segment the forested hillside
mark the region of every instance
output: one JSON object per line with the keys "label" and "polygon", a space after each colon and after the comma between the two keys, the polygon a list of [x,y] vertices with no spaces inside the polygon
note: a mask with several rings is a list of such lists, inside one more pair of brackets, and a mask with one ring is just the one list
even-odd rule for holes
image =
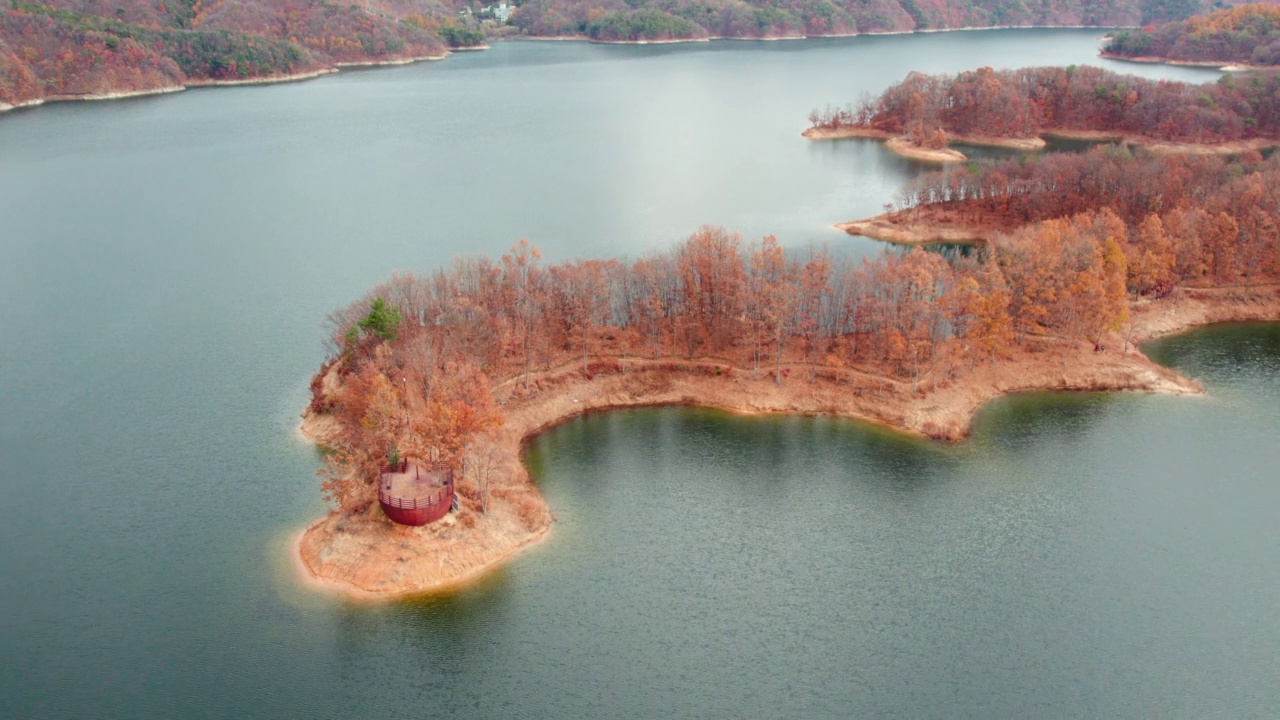
{"label": "forested hillside", "polygon": [[1179,19],[1236,2],[1203,2],[1199,0],[1082,0],[1067,2],[1060,0],[726,0],[597,0],[588,3],[577,0],[524,0],[511,21],[529,34],[555,36],[586,35],[596,40],[621,41],[688,39],[711,37],[770,38],[1000,26],[1131,26]]}
{"label": "forested hillside", "polygon": [[10,0],[0,14],[0,108],[50,97],[77,97],[152,90],[200,82],[245,80],[318,71],[344,63],[381,62],[443,54],[449,47],[481,45],[487,33],[519,32],[527,35],[584,37],[602,41],[647,41],[723,37],[764,38],[1013,25],[1127,25],[1186,17],[1209,7],[1203,0],[1029,0],[557,0],[517,0],[507,24],[495,20],[494,6],[471,0],[364,0],[352,5],[319,0]]}
{"label": "forested hillside", "polygon": [[1232,63],[1265,66],[1280,66],[1280,6],[1274,3],[1257,3],[1220,11],[1207,16],[1191,18],[1181,22],[1116,34],[1104,48],[1105,54],[1123,57],[1192,62]]}
{"label": "forested hillside", "polygon": [[344,63],[364,63],[443,55],[450,45],[481,43],[484,35],[460,19],[452,7],[434,0],[364,0],[359,6],[310,1],[258,0],[250,3],[231,0],[44,0],[37,2],[14,0],[0,14],[0,107],[51,97],[85,96],[144,91],[210,81],[240,81],[318,71]]}

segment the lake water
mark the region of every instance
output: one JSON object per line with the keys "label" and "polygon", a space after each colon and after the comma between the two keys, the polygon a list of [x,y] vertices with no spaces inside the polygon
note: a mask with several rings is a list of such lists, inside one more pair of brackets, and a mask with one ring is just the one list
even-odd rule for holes
{"label": "lake water", "polygon": [[[508,43],[438,63],[351,73],[294,85],[205,90],[115,103],[54,105],[0,118],[0,717],[388,717],[1274,716],[1280,712],[1280,534],[1274,521],[1280,495],[1280,339],[1274,326],[1217,328],[1159,344],[1156,356],[1206,381],[1210,397],[1040,396],[1001,400],[982,414],[973,441],[952,447],[913,440],[857,423],[824,419],[746,419],[676,408],[617,413],[573,422],[537,440],[527,460],[559,519],[551,539],[475,588],[451,597],[365,607],[298,588],[284,559],[288,536],[323,511],[314,474],[319,456],[294,433],[310,374],[323,358],[321,320],[396,269],[430,270],[461,253],[498,254],[524,236],[555,258],[645,254],[710,223],[778,237],[789,248],[828,241],[862,254],[875,246],[831,231],[830,223],[875,213],[919,167],[865,141],[811,143],[798,137],[810,109],[877,91],[909,72],[1094,62],[1097,31],[1006,31],[783,42],[611,48],[577,43]],[[1149,76],[1211,80],[1213,71],[1111,64]]]}

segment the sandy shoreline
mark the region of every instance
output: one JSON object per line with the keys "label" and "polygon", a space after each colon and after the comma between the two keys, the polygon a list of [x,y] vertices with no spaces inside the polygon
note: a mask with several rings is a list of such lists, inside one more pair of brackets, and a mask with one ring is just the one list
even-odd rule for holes
{"label": "sandy shoreline", "polygon": [[296,73],[273,75],[231,80],[189,80],[185,87],[194,88],[254,85],[261,85],[304,81],[320,77],[338,72],[336,68],[324,68]]}
{"label": "sandy shoreline", "polygon": [[[1203,394],[1202,385],[1152,361],[1134,346],[1123,352],[1117,339],[1107,352],[1096,353],[1054,338],[1031,338],[1009,358],[988,362],[929,392],[912,392],[910,382],[850,369],[821,368],[814,383],[807,382],[805,364],[783,363],[791,375],[781,387],[768,377],[753,380],[751,370],[720,360],[617,358],[619,371],[585,378],[575,363],[537,374],[534,391],[526,395],[518,378],[497,384],[494,390],[508,417],[494,446],[501,455],[502,479],[495,487],[516,489],[538,504],[537,522],[521,524],[506,506],[494,505],[472,528],[463,528],[450,517],[426,528],[402,528],[382,519],[377,506],[346,530],[339,530],[336,513],[318,520],[298,534],[292,546],[300,579],[308,586],[363,600],[387,599],[456,590],[482,578],[546,536],[554,520],[542,496],[531,485],[521,457],[522,448],[533,438],[560,424],[589,413],[648,406],[699,406],[746,415],[775,414],[836,416],[862,420],[914,436],[956,442],[968,437],[975,414],[991,400],[1010,394],[1043,391],[1127,391],[1189,395]],[[1238,297],[1227,291],[1186,288],[1163,300],[1133,303],[1133,343],[1144,342],[1210,323],[1249,321],[1280,321],[1280,288],[1268,285]],[[310,438],[325,434],[323,423],[307,415],[302,432]]]}
{"label": "sandy shoreline", "polygon": [[[190,79],[181,84],[141,90],[130,90],[72,95],[54,95],[11,104],[0,101],[0,113],[23,108],[34,108],[45,104],[61,102],[94,101],[136,98],[180,92],[188,89],[276,84],[306,81],[337,73],[344,69],[351,69],[405,65],[419,62],[442,60],[448,57],[449,52],[439,55],[419,56],[386,60],[335,63],[332,67],[327,67],[295,73],[262,76],[239,79]],[[468,50],[487,49],[488,45],[483,48],[464,48]]]}
{"label": "sandy shoreline", "polygon": [[490,558],[485,562],[436,580],[419,584],[410,589],[386,591],[371,590],[347,579],[323,576],[313,569],[304,555],[305,539],[329,518],[323,518],[303,529],[291,534],[288,545],[289,561],[297,578],[309,589],[355,601],[375,602],[456,592],[476,584],[503,567],[513,556],[543,542],[551,533],[550,525],[505,548],[505,552]]}
{"label": "sandy shoreline", "polygon": [[708,42],[716,38],[706,37],[678,39],[626,40],[599,40],[583,36],[583,38],[555,38],[558,39],[566,39],[570,40],[579,39],[595,44],[608,45],[665,45]]}
{"label": "sandy shoreline", "polygon": [[[346,68],[362,68],[407,65],[427,61],[436,61],[445,59],[453,52],[448,50],[444,54],[416,56],[383,60],[353,61],[337,62],[333,64],[337,71]],[[458,49],[473,50],[488,49],[488,46],[472,48],[460,48]]]}
{"label": "sandy shoreline", "polygon": [[968,158],[964,153],[950,148],[927,148],[917,145],[906,138],[900,137],[894,137],[884,142],[886,147],[902,156],[912,159],[928,162],[932,162],[945,164],[965,162]]}
{"label": "sandy shoreline", "polygon": [[182,84],[149,89],[120,91],[71,95],[54,95],[30,100],[15,104],[0,103],[0,112],[24,108],[32,108],[47,104],[66,102],[97,101],[137,98],[181,92],[190,89],[228,86],[259,85],[296,82],[312,79],[338,72],[337,68],[325,68],[315,70],[282,75],[274,75],[232,80],[189,80]]}
{"label": "sandy shoreline", "polygon": [[1175,60],[1157,56],[1125,56],[1113,53],[1099,52],[1100,57],[1111,60],[1144,64],[1162,64],[1185,67],[1199,67],[1218,70],[1224,72],[1242,73],[1275,70],[1279,66],[1256,66],[1245,63],[1239,63],[1228,61],[1207,61]]}
{"label": "sandy shoreline", "polygon": [[930,221],[903,222],[900,218],[907,210],[860,220],[837,223],[834,227],[849,234],[901,245],[926,245],[943,243],[956,244],[976,244],[986,242],[993,228],[958,223]]}
{"label": "sandy shoreline", "polygon": [[1231,155],[1277,147],[1280,147],[1280,139],[1256,138],[1215,143],[1196,143],[1161,140],[1140,135],[1118,133],[1107,131],[1058,129],[1041,132],[1042,137],[1103,142],[1118,142],[1143,148],[1153,153],[1176,154]]}
{"label": "sandy shoreline", "polygon": [[1044,149],[1048,144],[1043,137],[1028,137],[1024,138],[975,135],[955,135],[948,138],[949,142],[958,144],[991,147],[997,147],[1016,150],[1029,151],[1036,151]]}
{"label": "sandy shoreline", "polygon": [[896,137],[894,134],[868,127],[845,125],[833,127],[811,127],[800,133],[803,137],[813,140],[851,139],[849,138],[886,140]]}
{"label": "sandy shoreline", "polygon": [[699,38],[653,40],[595,40],[585,35],[532,36],[522,35],[500,39],[544,41],[579,41],[603,44],[633,45],[638,44],[671,44],[722,41],[772,42],[832,38],[899,36],[903,35],[922,34],[1019,30],[1040,30],[1085,29],[1107,30],[1130,29],[1136,26],[1047,25],[1002,25],[952,28],[936,28],[893,31],[843,32],[786,35],[766,37],[732,36],[711,35]]}
{"label": "sandy shoreline", "polygon": [[[964,153],[951,147],[936,149],[920,147],[905,137],[877,129],[857,126],[838,126],[834,127],[811,127],[800,133],[803,137],[813,140],[828,140],[856,138],[882,140],[887,148],[902,156],[913,159],[944,164],[965,162],[969,159]],[[1025,151],[1041,151],[1047,144],[1042,137],[1020,138],[1009,138],[973,135],[948,135],[948,144],[994,147]]]}
{"label": "sandy shoreline", "polygon": [[15,104],[0,102],[0,113],[18,109],[38,107],[42,105],[63,102],[92,101],[99,101],[134,98],[179,92],[186,90],[188,86],[180,85],[175,85],[145,90],[122,91],[102,93],[91,93],[79,95],[55,95],[23,101]]}
{"label": "sandy shoreline", "polygon": [[[1144,136],[1106,131],[1065,129],[1044,130],[1035,138],[1010,138],[964,135],[948,136],[948,142],[953,144],[994,147],[1025,151],[1039,151],[1047,146],[1046,138],[1100,142],[1118,142],[1143,148],[1153,153],[1170,154],[1232,155],[1280,147],[1280,139],[1256,138],[1216,143],[1196,143],[1161,140]],[[920,147],[904,137],[872,128],[853,126],[812,127],[800,133],[803,137],[813,140],[827,140],[857,138],[882,140],[887,148],[904,157],[936,163],[956,163],[968,161],[968,157],[962,152],[953,148],[933,149]]]}

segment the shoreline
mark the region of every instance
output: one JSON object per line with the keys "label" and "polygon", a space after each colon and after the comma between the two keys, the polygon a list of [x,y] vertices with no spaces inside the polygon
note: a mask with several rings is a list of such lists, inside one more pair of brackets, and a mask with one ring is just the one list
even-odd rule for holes
{"label": "shoreline", "polygon": [[904,136],[873,128],[858,126],[844,125],[833,127],[811,127],[801,132],[801,136],[814,141],[849,139],[873,139],[882,141],[887,148],[900,155],[911,159],[945,164],[966,162],[969,158],[961,151],[949,146],[953,144],[988,147],[996,147],[1024,151],[1040,151],[1048,145],[1043,137],[1017,138],[971,135],[947,135],[948,146],[940,149],[925,148],[917,145]]}
{"label": "shoreline", "polygon": [[[335,63],[331,66],[293,73],[261,76],[239,79],[189,79],[180,84],[151,89],[129,90],[67,95],[54,95],[12,103],[0,102],[0,113],[16,110],[38,107],[54,103],[127,99],[169,94],[195,89],[259,85],[271,85],[306,81],[338,73],[344,69],[352,69],[407,65],[419,62],[445,60],[451,53],[447,52],[440,55],[419,56],[386,60],[346,62]],[[486,45],[482,48],[464,48],[470,50],[489,49]]]}
{"label": "shoreline", "polygon": [[837,223],[833,227],[848,234],[899,245],[914,246],[937,244],[957,244],[974,245],[986,243],[990,234],[1003,229],[975,224],[953,223],[947,215],[940,221],[931,220],[903,222],[899,219],[913,210],[905,210],[888,213],[866,219]]}
{"label": "shoreline", "polygon": [[189,80],[182,84],[166,86],[150,89],[113,91],[109,92],[62,95],[53,95],[29,100],[14,104],[0,103],[0,112],[37,107],[48,104],[70,102],[87,102],[138,98],[182,92],[187,90],[228,86],[260,85],[298,82],[312,79],[339,72],[337,67],[280,75],[273,75],[231,80],[204,79],[200,80]]}
{"label": "shoreline", "polygon": [[[538,505],[539,521],[510,532],[509,510],[491,500],[490,513],[472,528],[461,528],[451,518],[423,528],[392,527],[375,505],[348,530],[338,530],[334,511],[306,526],[291,543],[300,580],[306,585],[359,600],[385,600],[451,591],[471,585],[546,538],[555,519],[541,494],[532,486],[523,462],[523,450],[536,436],[586,414],[641,407],[697,406],[743,415],[796,415],[845,417],[923,439],[958,443],[969,436],[975,415],[993,399],[1019,393],[1089,391],[1158,393],[1191,396],[1205,393],[1202,384],[1150,360],[1137,345],[1207,325],[1228,322],[1280,322],[1280,286],[1263,286],[1246,299],[1233,296],[1234,289],[1181,288],[1169,299],[1131,303],[1135,323],[1129,349],[1094,353],[1060,339],[1032,336],[1008,358],[992,360],[929,392],[911,392],[909,381],[872,374],[853,368],[820,368],[813,384],[804,379],[805,363],[784,363],[792,377],[779,387],[767,374],[754,380],[750,370],[722,360],[619,357],[619,371],[586,378],[574,363],[535,374],[536,389],[526,394],[518,377],[495,384],[494,393],[507,411],[507,420],[493,444],[506,475],[493,492],[523,492]],[[300,433],[322,443],[325,432],[314,416],[305,412]],[[506,534],[484,525],[492,520],[495,528],[506,524]]]}
{"label": "shoreline", "polygon": [[229,80],[204,79],[188,81],[185,86],[186,88],[227,87],[234,86],[257,85],[297,82],[313,79],[338,72],[335,68],[320,69],[295,73]]}
{"label": "shoreline", "polygon": [[512,557],[545,541],[551,535],[551,525],[508,548],[507,552],[485,564],[472,567],[466,571],[411,590],[396,592],[382,592],[369,590],[344,579],[325,577],[319,574],[311,567],[303,553],[304,541],[307,535],[327,520],[326,516],[300,530],[290,533],[288,543],[289,564],[302,585],[308,589],[352,601],[369,603],[458,592],[479,583],[502,568]]}
{"label": "shoreline", "polygon": [[136,98],[180,92],[187,90],[189,86],[179,85],[172,85],[152,89],[98,93],[89,93],[78,95],[55,95],[23,101],[13,104],[0,102],[0,113],[29,108],[33,108],[48,104],[84,101],[88,102]]}
{"label": "shoreline", "polygon": [[584,35],[565,35],[543,36],[516,35],[502,40],[561,41],[575,41],[606,45],[677,44],[716,41],[766,42],[840,38],[898,36],[920,34],[1021,30],[1115,30],[1134,29],[1139,26],[1115,25],[997,25],[951,28],[936,28],[858,32],[840,32],[813,34],[782,35],[769,37],[729,36],[710,35],[705,37],[695,38],[651,40],[596,40]]}
{"label": "shoreline", "polygon": [[584,36],[581,38],[574,38],[574,37],[562,38],[557,37],[556,40],[581,40],[592,44],[607,45],[635,45],[639,46],[650,45],[667,45],[709,42],[717,38],[708,37],[680,39],[626,40],[599,40]]}
{"label": "shoreline", "polygon": [[344,69],[378,67],[401,66],[420,62],[444,60],[454,51],[459,49],[472,50],[488,49],[488,46],[471,48],[461,48],[448,50],[442,54],[416,56],[383,60],[353,61],[335,62],[333,73]]}
{"label": "shoreline", "polygon": [[967,156],[961,152],[948,147],[938,148],[927,148],[919,146],[904,137],[894,137],[884,142],[885,147],[902,156],[911,159],[942,164],[961,163],[967,161]]}
{"label": "shoreline", "polygon": [[1226,61],[1203,61],[1171,59],[1159,56],[1127,56],[1099,51],[1099,57],[1120,62],[1128,62],[1142,64],[1163,64],[1173,66],[1202,68],[1218,70],[1219,72],[1246,73],[1280,69],[1280,66],[1258,66],[1240,62]]}
{"label": "shoreline", "polygon": [[1141,135],[1110,131],[1066,129],[1043,130],[1037,136],[1028,138],[1006,138],[987,136],[960,135],[948,136],[948,147],[940,149],[921,148],[903,136],[872,128],[857,126],[839,126],[835,127],[811,127],[801,132],[801,136],[816,141],[847,139],[872,139],[882,141],[886,148],[901,156],[911,159],[944,164],[965,162],[969,159],[964,153],[951,147],[952,144],[1002,148],[1028,152],[1041,151],[1047,147],[1047,138],[1096,142],[1116,142],[1143,148],[1152,153],[1165,154],[1232,155],[1280,147],[1280,139],[1254,138],[1214,143],[1197,143],[1157,139]]}
{"label": "shoreline", "polygon": [[1229,155],[1280,147],[1280,139],[1254,138],[1214,143],[1197,143],[1158,139],[1136,134],[1129,134],[1106,131],[1063,129],[1041,131],[1041,137],[1099,142],[1117,142],[1145,149],[1152,153],[1167,154]]}
{"label": "shoreline", "polygon": [[[216,80],[212,79],[188,80],[181,84],[153,90],[123,90],[91,95],[76,95],[35,98],[14,103],[0,102],[0,114],[14,110],[37,107],[50,102],[61,102],[133,98],[177,92],[185,89],[294,82],[317,78],[346,69],[367,68],[410,64],[423,61],[444,60],[454,52],[490,49],[488,43],[479,46],[448,49],[444,54],[387,60],[336,62],[330,67],[290,74],[233,80]],[[836,33],[771,37],[735,37],[711,36],[700,38],[647,41],[597,41],[585,36],[519,36],[493,38],[498,41],[526,40],[537,41],[573,41],[607,45],[679,44],[718,41],[768,42],[790,40],[888,36],[939,33],[1020,30],[1095,29],[1125,29],[1132,26],[1040,25],[1010,25],[955,28],[939,28],[887,31]]]}

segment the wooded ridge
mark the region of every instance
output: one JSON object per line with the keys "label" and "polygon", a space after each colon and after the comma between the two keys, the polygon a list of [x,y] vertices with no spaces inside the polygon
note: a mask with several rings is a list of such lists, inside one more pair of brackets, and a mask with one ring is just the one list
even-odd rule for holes
{"label": "wooded ridge", "polygon": [[344,63],[375,63],[444,56],[450,47],[481,44],[485,36],[444,3],[427,0],[408,3],[374,0],[357,5],[340,5],[327,2],[271,0],[252,2],[189,0],[149,3],[130,0],[91,2],[84,0],[11,0],[0,13],[0,105],[16,106],[48,99],[105,96],[153,91],[189,85],[292,77],[331,70]]}
{"label": "wooded ridge", "polygon": [[1067,3],[1056,0],[1030,4],[1005,0],[790,0],[782,3],[760,0],[598,0],[588,3],[565,0],[518,0],[507,7],[464,0],[363,0],[358,4],[341,4],[320,0],[174,0],[163,2],[132,0],[10,0],[0,14],[0,109],[49,99],[111,96],[178,88],[195,83],[235,82],[310,75],[348,63],[381,63],[442,56],[451,48],[482,46],[488,36],[578,37],[610,42],[693,40],[711,37],[769,38],[999,26],[1116,26],[1186,17],[1203,9],[1198,0],[1125,0],[1113,3]]}

